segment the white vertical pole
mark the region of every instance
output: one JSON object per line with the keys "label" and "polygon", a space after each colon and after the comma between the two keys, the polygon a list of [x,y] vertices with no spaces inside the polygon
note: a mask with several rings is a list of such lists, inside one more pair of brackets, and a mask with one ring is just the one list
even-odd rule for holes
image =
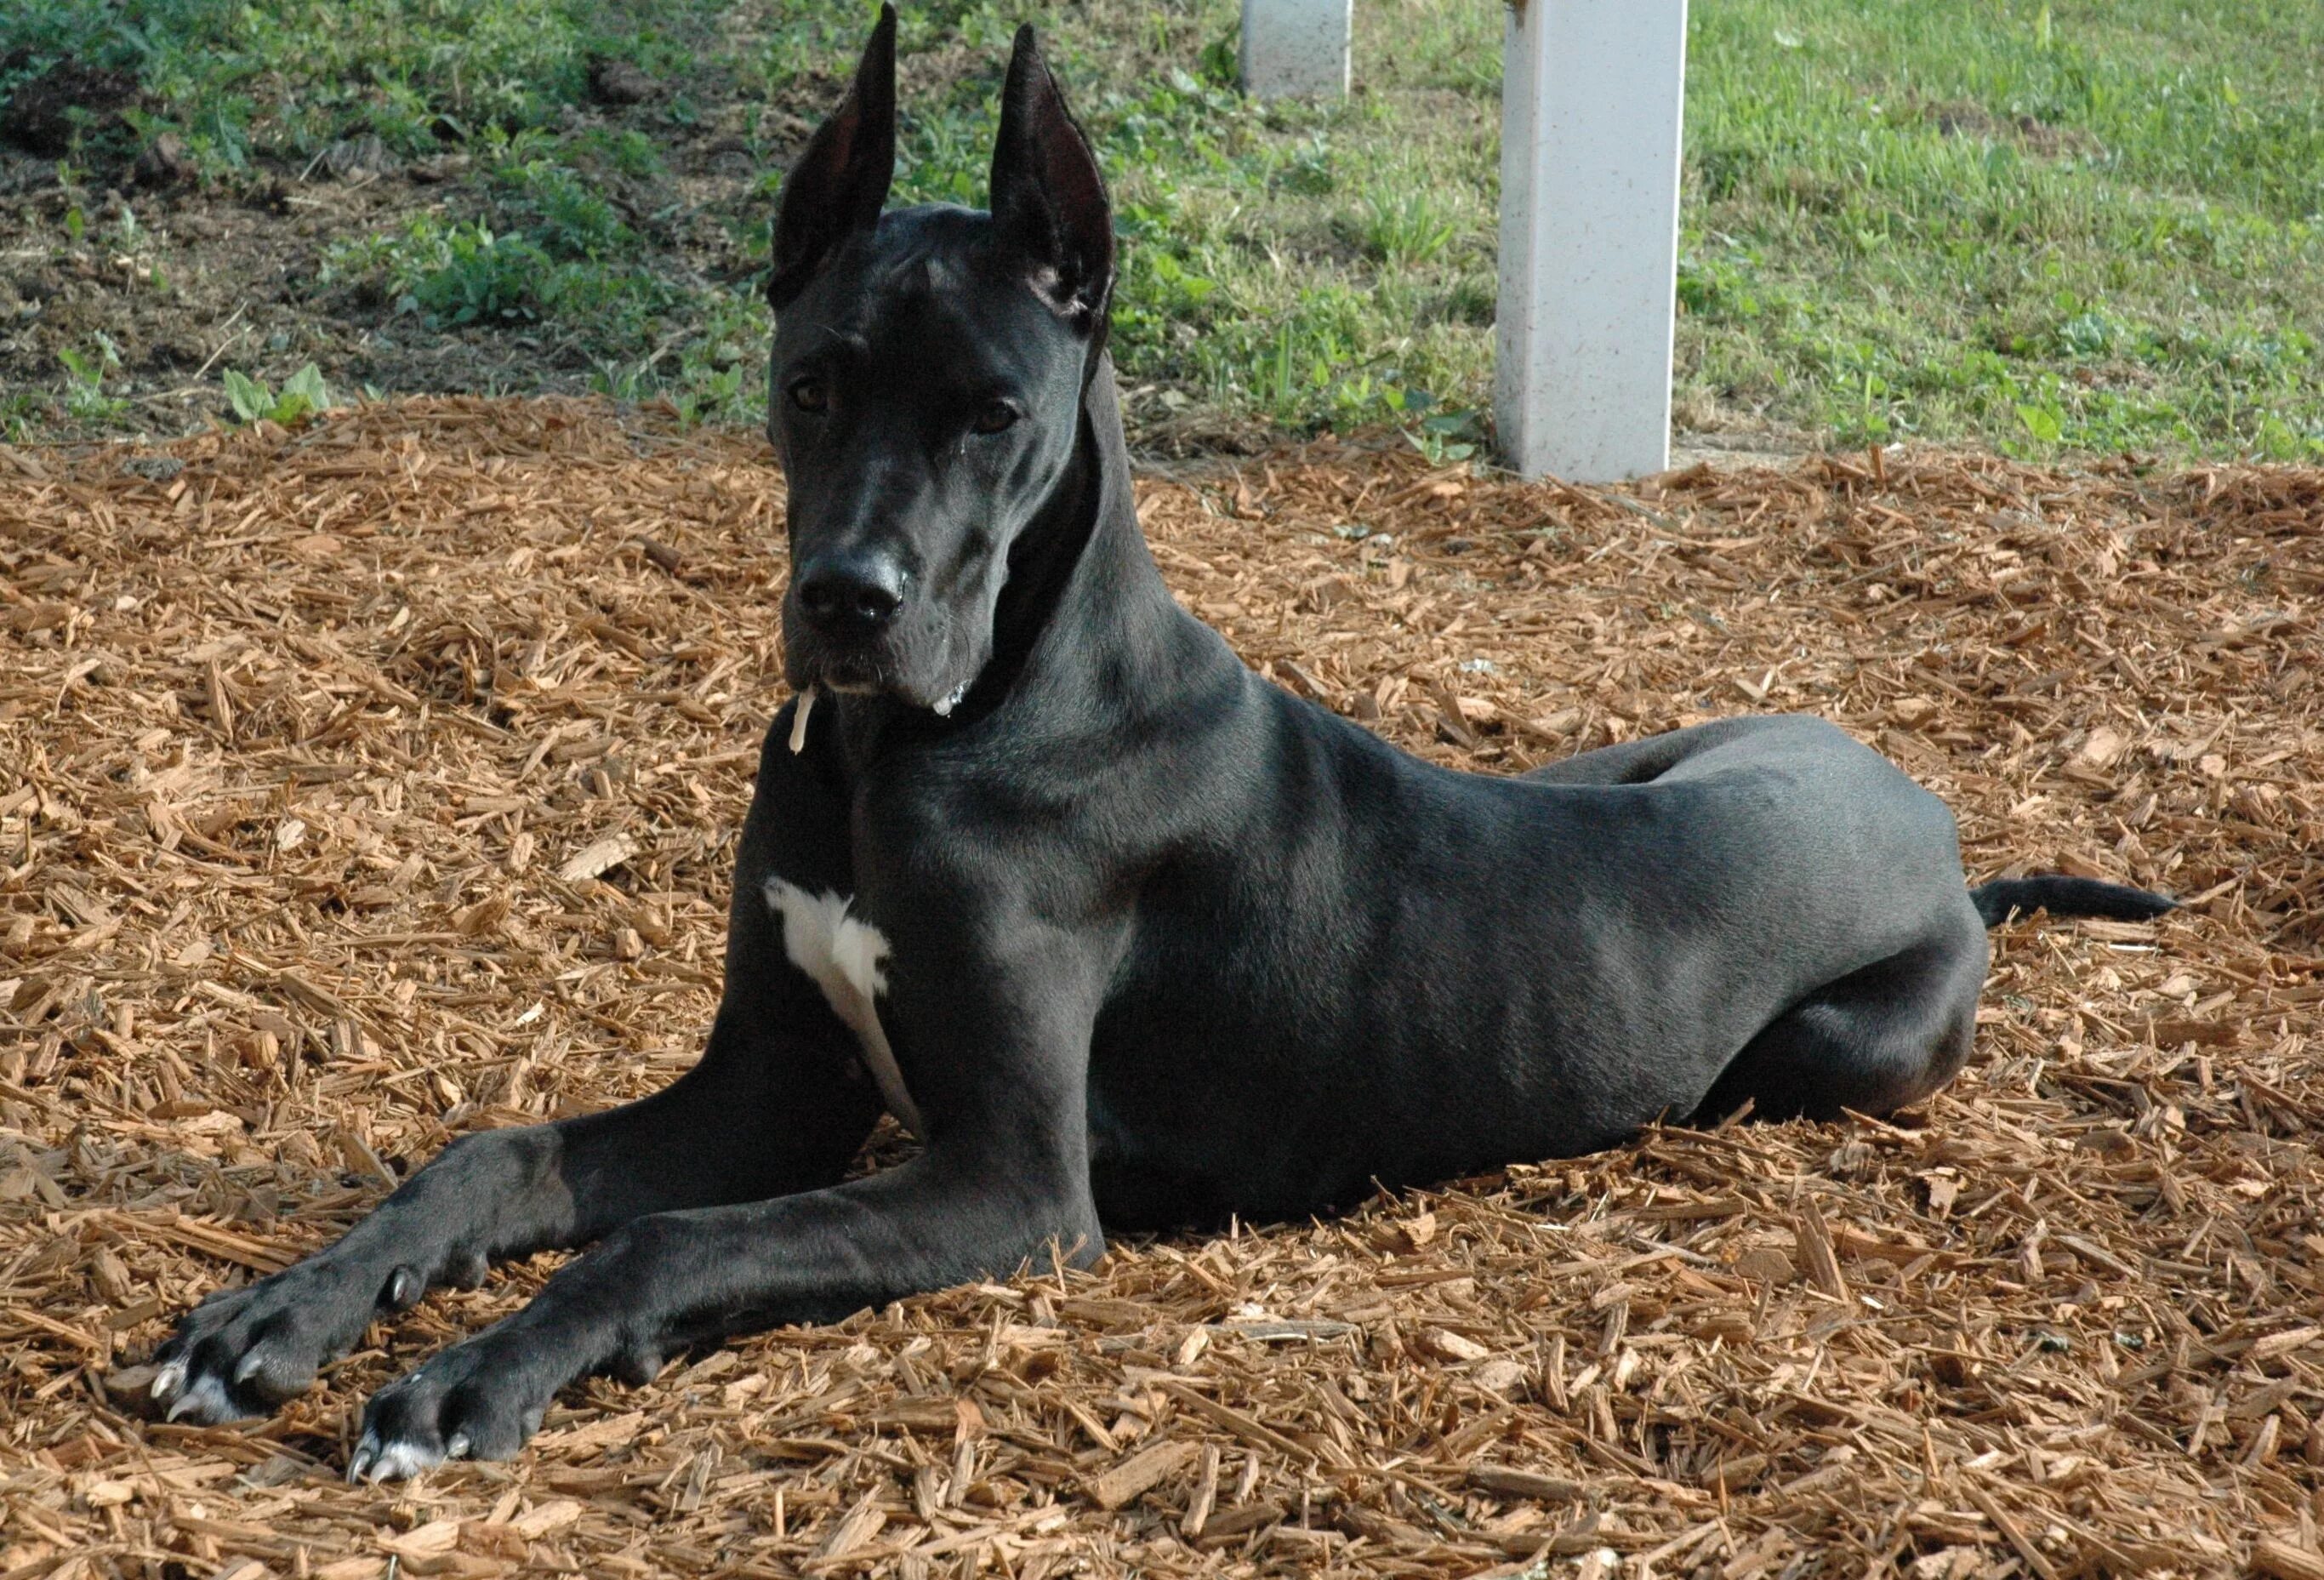
{"label": "white vertical pole", "polygon": [[1241,0],[1240,76],[1245,93],[1256,98],[1345,97],[1351,82],[1352,0]]}
{"label": "white vertical pole", "polygon": [[1576,481],[1615,481],[1665,469],[1668,457],[1686,0],[1520,0],[1506,21],[1495,413],[1504,458],[1524,476],[1553,474]]}

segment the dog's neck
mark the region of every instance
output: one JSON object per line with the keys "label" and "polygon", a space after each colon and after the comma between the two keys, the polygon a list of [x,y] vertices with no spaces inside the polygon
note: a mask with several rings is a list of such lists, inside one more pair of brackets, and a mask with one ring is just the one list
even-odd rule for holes
{"label": "dog's neck", "polygon": [[985,672],[996,698],[1026,684],[1051,688],[1101,670],[1134,654],[1178,613],[1150,555],[1139,522],[1111,359],[1101,356],[1084,393],[1074,457],[1047,504],[1012,549],[1010,573],[996,615],[996,655]]}
{"label": "dog's neck", "polygon": [[1009,574],[996,605],[992,653],[950,717],[942,719],[885,697],[839,697],[841,732],[849,759],[861,763],[887,742],[943,735],[972,725],[1003,707],[1035,699],[1071,709],[1082,693],[1097,688],[1116,694],[1128,672],[1146,670],[1185,618],[1160,577],[1139,526],[1111,360],[1101,354],[1084,389],[1075,448],[1055,488],[1010,548]]}

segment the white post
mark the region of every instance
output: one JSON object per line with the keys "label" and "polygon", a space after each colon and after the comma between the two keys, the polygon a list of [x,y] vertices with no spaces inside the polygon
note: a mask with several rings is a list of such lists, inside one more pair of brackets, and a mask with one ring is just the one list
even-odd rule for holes
{"label": "white post", "polygon": [[1255,98],[1345,97],[1351,82],[1352,0],[1241,0],[1240,76],[1245,93]]}
{"label": "white post", "polygon": [[1503,457],[1521,474],[1603,483],[1657,472],[1667,467],[1686,0],[1524,0],[1509,11],[1505,33],[1495,413]]}

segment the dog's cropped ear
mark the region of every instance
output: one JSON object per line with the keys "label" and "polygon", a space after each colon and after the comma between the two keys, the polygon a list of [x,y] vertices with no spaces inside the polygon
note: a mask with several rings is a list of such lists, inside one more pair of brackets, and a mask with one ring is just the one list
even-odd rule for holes
{"label": "dog's cropped ear", "polygon": [[893,179],[896,142],[895,92],[895,39],[898,17],[892,5],[883,5],[844,103],[816,132],[784,181],[772,236],[772,267],[766,290],[769,301],[779,311],[797,298],[824,263],[852,236],[876,224]]}
{"label": "dog's cropped ear", "polygon": [[1084,332],[1102,327],[1115,270],[1110,201],[1094,153],[1072,117],[1028,23],[1018,32],[1004,88],[1001,117],[992,166],[991,208],[1003,241],[1029,265],[1028,282],[1046,302]]}

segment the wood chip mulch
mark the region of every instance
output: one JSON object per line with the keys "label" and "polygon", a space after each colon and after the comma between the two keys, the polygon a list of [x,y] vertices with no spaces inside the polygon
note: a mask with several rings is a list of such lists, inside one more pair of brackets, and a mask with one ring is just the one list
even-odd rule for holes
{"label": "wood chip mulch", "polygon": [[524,1457],[372,1489],[337,1480],[362,1398],[433,1348],[515,1308],[549,1259],[383,1321],[321,1389],[249,1429],[203,1430],[140,1418],[139,1365],[180,1307],[319,1245],[457,1132],[598,1106],[654,1088],[694,1058],[714,1004],[728,873],[759,730],[778,701],[779,484],[761,443],[576,404],[437,401],[133,451],[0,453],[0,1577],[119,1575],[1637,1575],[2267,1574],[2315,1580],[2324,1436],[2324,1086],[2313,1057],[2324,991],[2318,611],[2324,583],[2324,472],[2107,467],[2072,476],[1949,455],[1822,457],[1786,472],[1685,473],[1619,492],[1519,485],[1328,444],[1144,486],[1143,516],[1175,587],[1270,673],[1430,757],[1497,772],[1729,710],[1796,707],[1837,718],[1950,799],[1975,875],[2058,867],[2165,887],[2194,902],[2157,926],[2015,924],[2000,934],[1977,1058],[1952,1089],[1895,1122],[1661,1131],[1601,1158],[1522,1166],[1322,1222],[1120,1244],[1093,1275],[1050,1269],[680,1358],[651,1386],[572,1389]]}

